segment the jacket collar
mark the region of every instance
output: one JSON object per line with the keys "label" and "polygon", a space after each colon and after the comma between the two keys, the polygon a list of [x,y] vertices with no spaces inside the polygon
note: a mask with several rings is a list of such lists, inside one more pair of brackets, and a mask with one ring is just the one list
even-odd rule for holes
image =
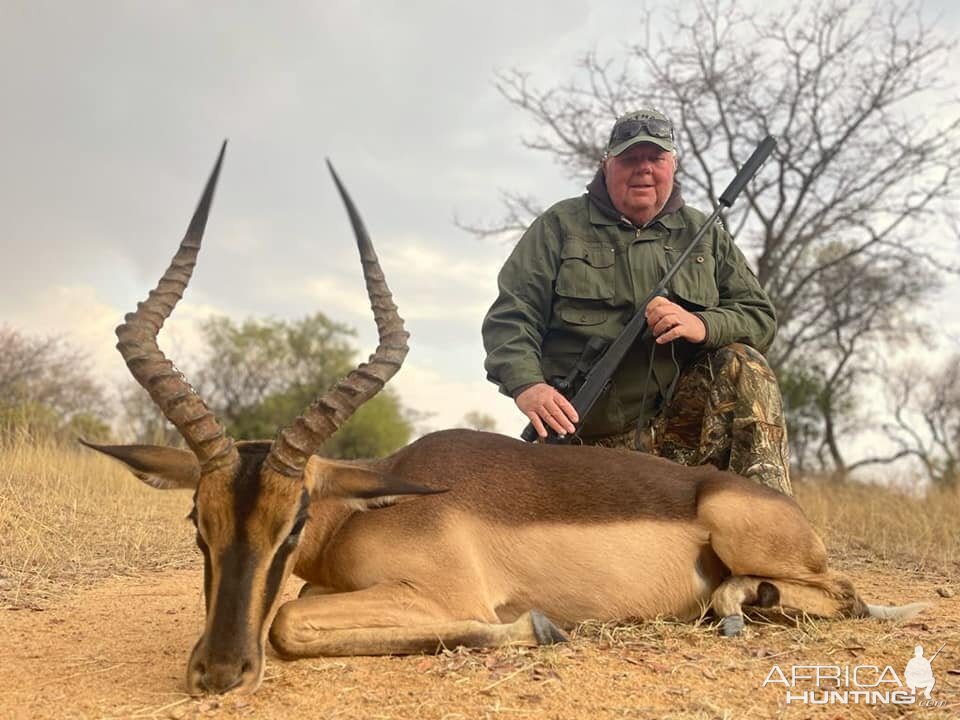
{"label": "jacket collar", "polygon": [[[633,223],[616,210],[609,196],[606,186],[604,173],[601,166],[587,187],[587,192],[590,223],[596,225],[620,225],[636,228]],[[661,212],[647,224],[647,228],[655,223],[659,223],[669,229],[678,229],[686,226],[683,217],[677,213],[684,205],[679,181],[675,179],[670,196]]]}

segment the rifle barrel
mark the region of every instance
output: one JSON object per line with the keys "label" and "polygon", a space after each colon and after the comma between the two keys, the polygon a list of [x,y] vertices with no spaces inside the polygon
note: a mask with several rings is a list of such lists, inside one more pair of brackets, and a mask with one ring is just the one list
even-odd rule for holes
{"label": "rifle barrel", "polygon": [[947,642],[944,642],[934,655],[930,658],[929,663],[931,663],[932,665],[933,660],[937,657],[945,646]]}

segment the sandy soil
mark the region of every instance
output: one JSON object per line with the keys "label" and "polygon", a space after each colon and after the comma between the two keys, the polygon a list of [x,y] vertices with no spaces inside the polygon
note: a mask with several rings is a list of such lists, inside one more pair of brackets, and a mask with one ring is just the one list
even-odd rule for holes
{"label": "sandy soil", "polygon": [[[700,718],[908,717],[960,718],[960,597],[940,597],[958,589],[957,576],[848,558],[838,565],[848,572],[868,601],[894,603],[922,600],[935,604],[918,619],[899,626],[875,621],[816,622],[797,626],[751,625],[742,639],[723,640],[710,627],[651,622],[642,626],[586,627],[569,644],[552,648],[449,652],[443,655],[400,658],[338,658],[284,662],[270,655],[265,683],[255,695],[193,699],[184,694],[182,676],[188,653],[201,629],[203,603],[199,568],[138,578],[116,578],[43,609],[0,609],[0,716],[7,718],[471,718]],[[791,664],[892,665],[899,674],[919,642],[929,651],[947,643],[933,667],[938,681],[933,697],[942,705],[929,708],[785,705],[783,686],[760,687],[775,663],[788,671]]]}

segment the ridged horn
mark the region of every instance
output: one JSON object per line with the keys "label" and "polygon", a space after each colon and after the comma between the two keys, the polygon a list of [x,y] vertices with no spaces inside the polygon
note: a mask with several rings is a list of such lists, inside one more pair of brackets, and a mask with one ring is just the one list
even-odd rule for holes
{"label": "ridged horn", "polygon": [[291,477],[300,477],[310,456],[365,402],[374,396],[400,368],[408,350],[407,341],[409,337],[386,282],[369,236],[355,206],[331,164],[326,162],[348,213],[356,239],[363,269],[364,278],[378,330],[379,344],[367,362],[360,365],[307,408],[304,414],[278,433],[266,462],[275,471]]}
{"label": "ridged horn", "polygon": [[149,394],[168,420],[176,427],[198,459],[202,474],[239,461],[239,456],[224,428],[183,375],[165,356],[157,345],[157,335],[186,289],[196,262],[226,147],[224,141],[212,172],[184,237],[168,268],[146,300],[138,304],[136,311],[126,315],[124,323],[117,327],[118,348],[134,378]]}

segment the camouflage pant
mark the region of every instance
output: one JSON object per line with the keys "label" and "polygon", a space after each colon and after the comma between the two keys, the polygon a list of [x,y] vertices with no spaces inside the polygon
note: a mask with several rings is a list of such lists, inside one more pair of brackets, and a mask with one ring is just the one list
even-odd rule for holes
{"label": "camouflage pant", "polygon": [[780,392],[775,376],[763,357],[757,350],[738,342],[702,355],[680,375],[674,394],[647,428],[634,429],[622,435],[594,440],[591,444],[641,450],[687,465],[712,464],[723,470],[729,470],[789,495],[793,494],[790,478],[786,428]]}

